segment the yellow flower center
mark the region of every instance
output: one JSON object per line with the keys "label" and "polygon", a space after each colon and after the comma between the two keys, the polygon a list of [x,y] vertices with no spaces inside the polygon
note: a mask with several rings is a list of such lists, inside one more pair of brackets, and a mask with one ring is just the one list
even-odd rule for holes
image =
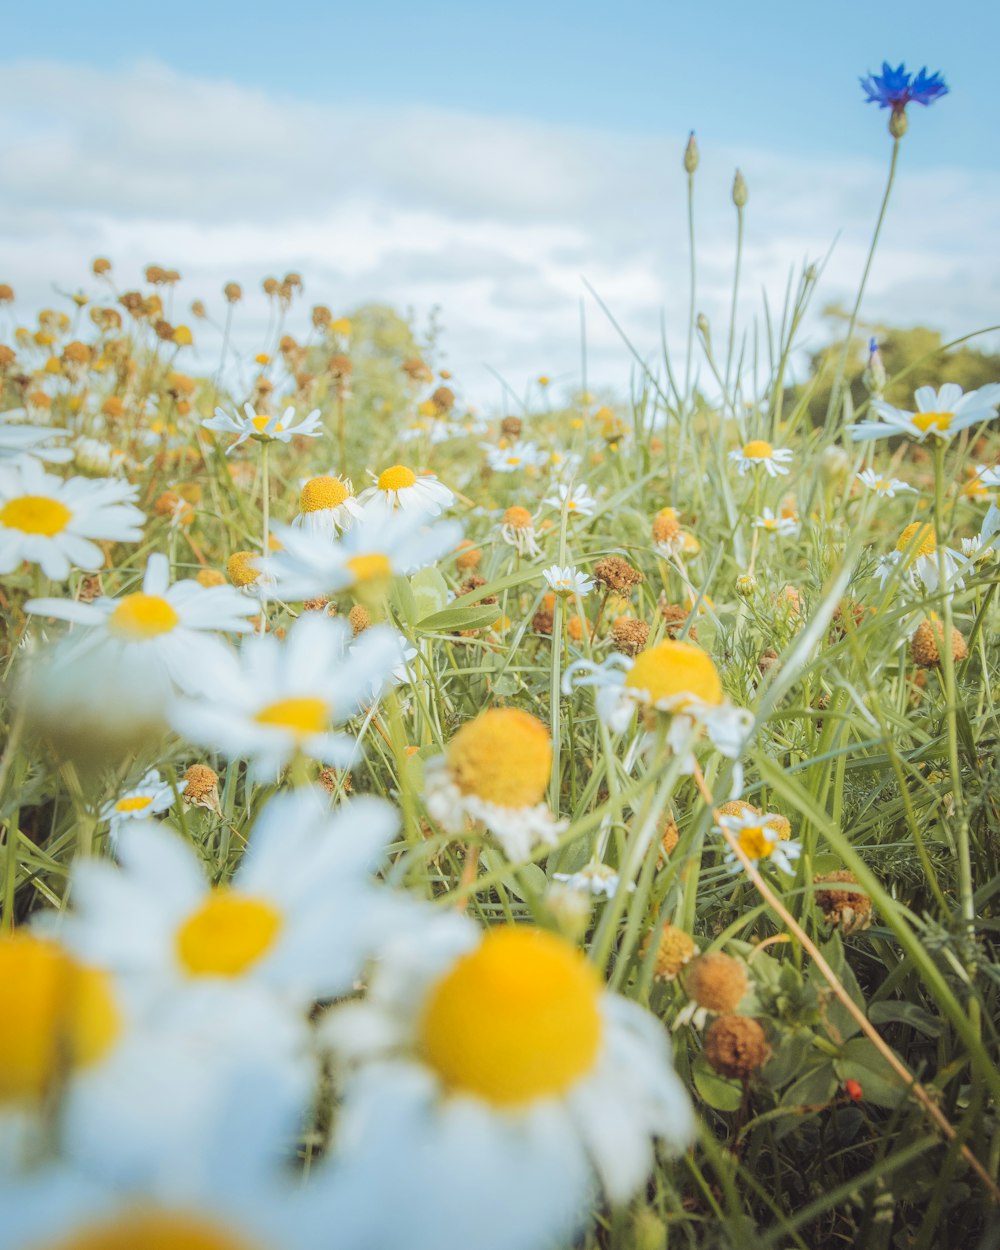
{"label": "yellow flower center", "polygon": [[114,810],[121,813],[132,813],[138,811],[144,810],[152,804],[153,800],[152,796],[146,795],[137,795],[125,797],[116,802]]}
{"label": "yellow flower center", "polygon": [[114,1219],[88,1225],[59,1242],[46,1246],[45,1250],[172,1250],[256,1250],[244,1238],[197,1215],[148,1209],[131,1210]]}
{"label": "yellow flower center", "polygon": [[949,429],[954,418],[954,412],[921,412],[913,415],[912,424],[923,433],[939,431],[944,432]]}
{"label": "yellow flower center", "polygon": [[261,577],[261,571],[257,563],[259,558],[256,553],[249,551],[238,551],[233,553],[228,557],[226,565],[227,573],[232,584],[238,588],[244,588],[253,584]]}
{"label": "yellow flower center", "polygon": [[737,837],[738,844],[743,851],[750,859],[757,860],[768,858],[773,852],[774,844],[767,836],[765,823],[746,827],[740,830]]}
{"label": "yellow flower center", "polygon": [[461,727],[449,743],[446,752],[447,763],[459,790],[500,806],[515,809],[535,806],[543,799],[550,776],[552,761],[552,746],[547,728],[532,715],[515,708],[488,709]]}
{"label": "yellow flower center", "polygon": [[144,641],[171,631],[179,624],[180,617],[170,603],[163,597],[138,592],[125,596],[113,611],[108,622],[108,628],[111,633],[126,641]]}
{"label": "yellow flower center", "polygon": [[331,710],[327,702],[317,697],[305,696],[287,698],[268,704],[254,715],[254,719],[257,724],[288,730],[299,741],[326,731],[331,719]]}
{"label": "yellow flower center", "polygon": [[673,507],[666,507],[656,514],[653,520],[652,529],[654,541],[658,543],[669,543],[675,540],[681,532],[677,512]]}
{"label": "yellow flower center", "polygon": [[512,466],[518,466],[521,462],[521,457],[517,456],[508,456],[505,461],[506,464]]}
{"label": "yellow flower center", "polygon": [[300,512],[305,513],[333,509],[342,504],[348,497],[348,489],[339,479],[329,476],[318,476],[307,481],[300,494]]}
{"label": "yellow flower center", "polygon": [[282,917],[272,905],[265,901],[221,888],[212,892],[201,906],[186,919],[176,933],[176,950],[181,966],[192,976],[239,976],[261,959],[273,945],[283,923]]}
{"label": "yellow flower center", "polygon": [[503,516],[503,524],[514,529],[529,529],[533,527],[532,514],[526,509],[516,505],[507,508]]}
{"label": "yellow flower center", "polygon": [[712,659],[698,647],[683,641],[664,640],[652,648],[640,653],[625,680],[625,687],[647,693],[651,702],[655,704],[663,700],[676,700],[675,708],[680,711],[693,699],[705,704],[718,705],[724,700],[719,674]]}
{"label": "yellow flower center", "polygon": [[391,562],[387,556],[381,553],[372,553],[347,559],[346,564],[358,583],[365,583],[383,579],[390,577],[392,572]]}
{"label": "yellow flower center", "polygon": [[80,965],[54,942],[20,932],[0,939],[0,1104],[42,1098],[55,1081],[65,1076],[71,1067],[84,1067],[97,1062],[109,1051],[120,1032],[120,1019],[107,973]]}
{"label": "yellow flower center", "polygon": [[929,523],[914,522],[906,527],[902,532],[896,546],[896,550],[908,554],[908,562],[912,562],[919,557],[933,554],[937,548],[935,531],[933,526]]}
{"label": "yellow flower center", "polygon": [[66,529],[72,518],[72,512],[59,501],[45,496],[26,495],[9,500],[0,510],[0,524],[26,533],[52,537]]}
{"label": "yellow flower center", "polygon": [[773,453],[773,446],[764,440],[752,440],[745,445],[743,449],[743,454],[746,459],[755,460],[762,460],[770,458]]}
{"label": "yellow flower center", "polygon": [[408,467],[401,465],[394,465],[382,472],[378,479],[377,486],[379,490],[390,492],[412,487],[416,484],[417,479],[415,473]]}
{"label": "yellow flower center", "polygon": [[[254,427],[258,432],[263,433],[268,423],[272,418],[265,414],[256,416],[251,420]],[[272,428],[271,433],[274,434],[284,432],[284,428],[279,420]]]}
{"label": "yellow flower center", "polygon": [[525,927],[502,926],[490,931],[475,950],[464,956],[431,990],[419,1027],[419,1043],[425,1059],[452,1091],[479,1096],[496,1105],[509,1106],[562,1095],[592,1068],[601,1043],[600,982],[596,972],[577,949],[555,935]]}

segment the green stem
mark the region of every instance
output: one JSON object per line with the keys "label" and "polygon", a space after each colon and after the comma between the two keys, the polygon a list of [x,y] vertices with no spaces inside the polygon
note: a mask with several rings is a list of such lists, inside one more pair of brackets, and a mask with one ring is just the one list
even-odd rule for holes
{"label": "green stem", "polygon": [[824,424],[829,428],[833,415],[836,411],[841,396],[852,337],[872,264],[875,251],[885,217],[888,203],[895,176],[899,151],[900,139],[894,139],[891,159],[888,177],[875,229],[869,249],[858,292],[849,322],[831,392]]}
{"label": "green stem", "polygon": [[693,197],[694,177],[692,172],[687,177],[688,240],[689,246],[690,287],[687,350],[685,373],[684,400],[686,406],[690,397],[690,381],[692,364],[696,297],[696,268]]}

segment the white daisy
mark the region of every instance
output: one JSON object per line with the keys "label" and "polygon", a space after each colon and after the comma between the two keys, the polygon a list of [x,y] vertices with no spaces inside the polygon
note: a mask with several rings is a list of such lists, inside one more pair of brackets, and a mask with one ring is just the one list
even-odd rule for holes
{"label": "white daisy", "polygon": [[800,527],[798,520],[793,516],[786,516],[776,515],[771,508],[764,507],[761,515],[755,518],[753,527],[781,537],[793,537],[798,534]]}
{"label": "white daisy", "polygon": [[487,443],[481,445],[487,453],[487,464],[492,471],[499,473],[512,473],[530,467],[540,467],[547,459],[547,454],[531,442],[519,440],[509,446],[497,446]]}
{"label": "white daisy", "polygon": [[[784,873],[794,873],[794,862],[801,855],[801,847],[797,841],[781,838],[779,818],[770,813],[759,813],[746,808],[739,814],[721,814],[715,829],[717,833],[724,829],[733,836],[740,848],[756,867],[763,861],[773,862]],[[743,866],[733,850],[728,849],[724,859],[734,874],[743,871]]]}
{"label": "white daisy", "polygon": [[582,597],[587,595],[594,587],[596,583],[593,579],[572,566],[561,567],[557,565],[553,565],[543,571],[543,575],[551,590],[561,597],[568,597],[578,595]]}
{"label": "white daisy", "polygon": [[189,740],[232,757],[249,759],[254,777],[271,780],[299,753],[329,765],[345,767],[356,761],[361,750],[355,736],[336,730],[371,700],[373,685],[383,686],[400,660],[399,634],[388,626],[375,626],[364,631],[353,644],[350,624],[319,613],[308,613],[299,618],[283,641],[271,634],[255,635],[244,640],[237,662],[229,661],[200,699],[178,700],[168,713],[175,730]]}
{"label": "white daisy", "polygon": [[[111,839],[115,841],[125,826],[136,820],[143,820],[166,811],[174,802],[174,789],[160,775],[155,768],[149,770],[135,787],[125,791],[120,797],[105,804],[100,813],[100,819],[110,823]],[[182,780],[177,787],[179,793],[183,793],[186,783]]]}
{"label": "white daisy", "polygon": [[584,484],[570,485],[560,483],[555,486],[555,493],[544,500],[545,504],[559,510],[565,509],[568,514],[589,517],[593,515],[597,507],[597,502]]}
{"label": "white daisy", "polygon": [[918,493],[914,487],[897,478],[889,478],[879,475],[873,468],[868,468],[856,475],[858,481],[881,497],[888,498],[894,498],[896,494],[904,492]]}
{"label": "white daisy", "polygon": [[221,407],[215,408],[215,415],[202,421],[202,427],[214,431],[237,434],[237,438],[226,450],[227,455],[249,438],[262,442],[279,441],[286,444],[294,437],[318,437],[324,433],[320,410],[316,409],[294,423],[295,407],[288,407],[282,415],[258,415],[250,403],[245,403],[242,415],[226,413]]}
{"label": "white daisy", "polygon": [[[611,898],[617,892],[619,885],[619,874],[606,864],[595,861],[573,873],[552,873],[553,880],[563,883],[573,890],[599,898]],[[636,887],[635,882],[629,882],[628,890],[633,892]]]}
{"label": "white daisy", "polygon": [[[599,665],[577,660],[564,675],[563,688],[568,694],[574,683],[597,686],[596,712],[615,733],[626,730],[636,709],[666,713],[672,717],[666,743],[674,750],[683,750],[696,726],[704,729],[717,750],[728,759],[739,760],[754,725],[751,712],[734,706],[727,701],[716,666],[706,652],[691,643],[667,639],[631,658],[616,653]],[[694,768],[694,757],[689,755],[684,763],[686,772]]]}
{"label": "white daisy", "polygon": [[453,492],[439,481],[436,475],[428,474],[418,475],[409,467],[397,464],[386,469],[377,476],[370,472],[374,485],[362,491],[358,502],[378,515],[399,511],[406,512],[413,516],[435,517],[453,504],[455,497]]}
{"label": "white daisy", "polygon": [[[879,560],[878,573],[881,586],[894,576],[900,577],[905,584],[918,591],[923,587],[930,591],[936,591],[940,585],[940,567],[937,541],[934,526],[931,522],[913,522],[903,530],[893,551]],[[947,589],[964,588],[963,574],[969,570],[969,561],[957,550],[945,547],[943,553],[946,585]]]}
{"label": "white daisy", "polygon": [[872,408],[881,420],[859,422],[848,427],[852,441],[862,441],[904,434],[920,442],[931,439],[947,442],[958,432],[973,425],[992,419],[1000,399],[1000,384],[991,384],[965,394],[957,384],[947,383],[937,390],[930,386],[919,387],[915,393],[917,412],[897,408],[879,399],[872,399]]}
{"label": "white daisy", "polygon": [[468,821],[480,822],[493,833],[512,862],[526,859],[537,844],[554,845],[567,823],[556,819],[544,798],[550,781],[553,754],[549,732],[539,720],[519,708],[490,708],[462,726],[448,743],[445,753],[425,764],[425,800],[429,814],[449,833],[462,833]]}
{"label": "white daisy", "polygon": [[788,448],[775,448],[765,440],[755,439],[747,443],[740,449],[729,452],[729,460],[736,465],[740,474],[745,475],[758,468],[764,468],[770,477],[789,474],[788,465],[793,458],[793,451]]}
{"label": "white daisy", "polygon": [[78,860],[73,871],[72,911],[66,918],[62,939],[84,959],[112,971],[137,994],[157,995],[206,983],[221,988],[241,981],[255,983],[297,1009],[349,991],[378,938],[408,924],[415,904],[408,896],[379,888],[371,874],[399,825],[393,806],[370,795],[344,801],[331,813],[327,796],[317,787],[301,787],[272,797],[255,823],[244,858],[228,886],[212,888],[199,853],[177,833],[158,823],[124,830],[119,845],[120,868],[100,859]]}
{"label": "white daisy", "polygon": [[0,464],[27,455],[52,463],[65,463],[73,458],[73,452],[69,448],[50,445],[69,434],[67,430],[33,425],[24,423],[27,416],[23,408],[0,413]]}
{"label": "white daisy", "polygon": [[333,539],[340,532],[349,528],[364,515],[362,507],[354,495],[351,479],[329,475],[323,475],[304,481],[300,492],[299,511],[291,524],[313,534]]}
{"label": "white daisy", "polygon": [[356,587],[384,583],[397,574],[408,575],[436,561],[456,547],[462,536],[462,527],[455,521],[422,526],[419,519],[405,514],[374,515],[367,513],[335,542],[302,529],[275,525],[272,530],[282,544],[281,550],[262,562],[268,573],[274,577],[277,595],[286,601],[299,601]]}
{"label": "white daisy", "polygon": [[46,577],[64,581],[72,567],[94,570],[104,563],[104,554],[94,541],[139,542],[144,515],[132,504],[138,489],[122,481],[76,477],[64,480],[47,473],[37,461],[27,457],[0,466],[0,574],[12,573],[23,560],[39,565]]}
{"label": "white daisy", "polygon": [[110,653],[141,682],[171,682],[183,690],[205,690],[211,686],[219,669],[231,661],[232,652],[216,632],[248,632],[251,627],[247,619],[257,611],[256,606],[232,586],[204,587],[191,578],[169,583],[169,562],[164,554],[156,553],[149,557],[141,589],[117,598],[101,597],[91,603],[56,598],[32,599],[25,604],[25,610],[36,615],[54,617],[88,627],[75,642],[81,656],[98,648]]}
{"label": "white daisy", "polygon": [[983,488],[994,488],[1000,486],[1000,465],[989,466],[982,464],[976,466],[975,474],[973,481]]}
{"label": "white daisy", "polygon": [[72,452],[76,463],[84,472],[104,474],[122,473],[126,467],[127,459],[125,452],[99,439],[91,437],[79,437],[74,442]]}
{"label": "white daisy", "polygon": [[[560,937],[528,926],[497,926],[484,935],[462,917],[452,915],[421,939],[384,950],[365,1001],[335,1008],[320,1027],[338,1058],[351,1065],[345,1084],[339,1152],[334,1142],[333,1166],[347,1194],[358,1189],[358,1177],[374,1166],[396,1200],[374,1206],[357,1195],[357,1215],[345,1214],[344,1229],[367,1218],[373,1245],[405,1245],[411,1250],[430,1250],[443,1244],[498,1248],[567,1244],[591,1210],[593,1181],[598,1180],[611,1203],[625,1202],[643,1183],[654,1164],[653,1143],[658,1138],[671,1153],[681,1153],[695,1138],[695,1119],[689,1095],[671,1066],[668,1036],[660,1023],[637,1004],[609,992],[581,952]],[[439,1204],[443,1184],[463,1195],[461,1203]],[[516,1195],[516,1201],[496,1201],[500,1194]]]}
{"label": "white daisy", "polygon": [[503,541],[516,549],[519,555],[537,558],[542,552],[536,540],[536,532],[533,518],[528,509],[514,504],[505,510],[501,518],[500,534]]}

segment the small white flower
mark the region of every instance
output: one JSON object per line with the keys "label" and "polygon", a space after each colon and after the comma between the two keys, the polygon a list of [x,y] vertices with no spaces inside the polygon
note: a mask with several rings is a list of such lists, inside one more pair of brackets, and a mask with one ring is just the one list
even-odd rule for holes
{"label": "small white flower", "polygon": [[487,451],[487,464],[492,471],[499,473],[512,473],[530,467],[537,467],[545,463],[547,455],[534,444],[526,441],[517,441],[512,446],[500,447],[486,443],[480,445]]}
{"label": "small white flower", "polygon": [[542,552],[536,540],[536,532],[533,518],[526,508],[515,505],[506,509],[501,519],[500,534],[503,541],[516,549],[519,555],[537,558]]}
{"label": "small white flower", "polygon": [[917,493],[916,488],[897,478],[888,478],[878,475],[874,469],[868,468],[856,475],[858,480],[867,488],[875,492],[878,496],[892,499],[897,494],[903,492]]}
{"label": "small white flower", "polygon": [[156,553],[149,557],[141,589],[117,598],[102,597],[91,603],[56,598],[32,599],[25,604],[25,610],[37,616],[50,616],[87,627],[74,642],[81,658],[97,649],[111,655],[142,684],[174,684],[181,689],[204,690],[211,687],[217,672],[233,658],[227,643],[214,635],[219,632],[249,632],[248,618],[258,609],[232,586],[203,587],[192,578],[169,584],[169,562],[164,554]]}
{"label": "small white flower", "polygon": [[73,567],[95,570],[104,563],[104,554],[92,539],[136,543],[142,536],[143,515],[133,504],[138,488],[121,481],[75,477],[64,480],[45,472],[39,461],[26,457],[0,465],[0,574],[12,573],[24,560],[39,565],[46,576],[62,582]]}
{"label": "small white flower", "polygon": [[[553,873],[553,879],[567,885],[570,889],[599,898],[610,898],[617,892],[619,885],[619,874],[606,864],[594,861],[575,873]],[[630,892],[635,890],[636,886],[635,882],[630,882],[628,888]]]}
{"label": "small white flower", "polygon": [[23,423],[27,416],[23,408],[0,413],[0,464],[28,455],[52,463],[66,463],[74,457],[71,449],[51,445],[68,434],[67,430],[48,427],[39,428],[37,424]]}
{"label": "small white flower", "polygon": [[[738,815],[725,813],[719,817],[719,824],[715,826],[716,831],[721,833],[720,826],[733,836],[740,848],[756,867],[763,861],[770,861],[785,873],[794,873],[794,862],[802,853],[799,843],[790,839],[781,839],[777,817],[769,813],[761,814],[745,809]],[[725,860],[734,874],[743,871],[743,865],[731,848],[726,851]]]}
{"label": "small white flower", "polygon": [[597,502],[590,494],[585,484],[571,485],[560,483],[555,486],[555,493],[544,500],[546,504],[559,510],[565,509],[567,514],[588,517],[593,515],[597,507]]}
{"label": "small white flower", "polygon": [[585,596],[593,589],[596,584],[593,579],[572,566],[561,567],[557,565],[553,565],[543,571],[543,575],[551,590],[561,597]]}
{"label": "small white flower", "polygon": [[237,438],[226,450],[227,455],[249,438],[262,442],[279,441],[286,444],[294,437],[318,437],[323,433],[320,409],[315,409],[295,424],[295,407],[288,407],[282,415],[258,415],[249,402],[244,405],[243,415],[226,413],[222,408],[216,408],[214,417],[202,420],[202,427],[214,431],[237,434]]}
{"label": "small white flower", "polygon": [[947,442],[957,433],[973,425],[992,419],[1000,399],[1000,384],[991,384],[965,394],[957,384],[947,383],[937,390],[930,386],[921,387],[915,392],[916,412],[896,408],[879,399],[873,399],[871,406],[881,420],[860,422],[848,427],[852,441],[863,441],[905,434],[920,442],[930,439]]}
{"label": "small white flower", "polygon": [[298,513],[292,522],[293,526],[299,527],[310,533],[332,539],[340,532],[348,529],[364,515],[363,508],[355,496],[350,479],[329,475],[323,475],[303,481],[301,488]]}
{"label": "small white flower", "polygon": [[[120,797],[105,804],[99,818],[110,823],[111,840],[116,840],[125,826],[137,820],[144,820],[167,810],[174,803],[174,791],[155,768],[148,771],[136,786],[124,792]],[[177,785],[178,792],[182,794],[187,784],[183,780]]]}
{"label": "small white flower", "polygon": [[765,440],[757,439],[749,442],[740,449],[729,452],[729,460],[736,465],[740,474],[745,475],[758,468],[764,468],[770,477],[789,474],[788,464],[793,458],[793,451],[788,448],[775,448]]}
{"label": "small white flower", "polygon": [[764,507],[761,515],[754,519],[754,527],[782,537],[793,537],[798,534],[800,527],[798,520],[793,516],[784,516],[776,515],[769,507]]}
{"label": "small white flower", "polygon": [[431,474],[418,475],[408,466],[397,464],[383,471],[380,475],[369,474],[375,484],[364,490],[359,497],[359,503],[378,516],[398,512],[409,513],[411,518],[420,516],[431,517],[437,516],[453,504],[455,497],[453,492]]}

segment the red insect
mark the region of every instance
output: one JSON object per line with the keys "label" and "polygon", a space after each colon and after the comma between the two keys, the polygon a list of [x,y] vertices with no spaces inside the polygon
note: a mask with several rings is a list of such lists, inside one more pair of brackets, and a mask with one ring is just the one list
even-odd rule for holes
{"label": "red insect", "polygon": [[863,1090],[861,1084],[856,1080],[852,1079],[848,1079],[844,1085],[845,1092],[853,1101],[858,1102],[863,1098]]}

